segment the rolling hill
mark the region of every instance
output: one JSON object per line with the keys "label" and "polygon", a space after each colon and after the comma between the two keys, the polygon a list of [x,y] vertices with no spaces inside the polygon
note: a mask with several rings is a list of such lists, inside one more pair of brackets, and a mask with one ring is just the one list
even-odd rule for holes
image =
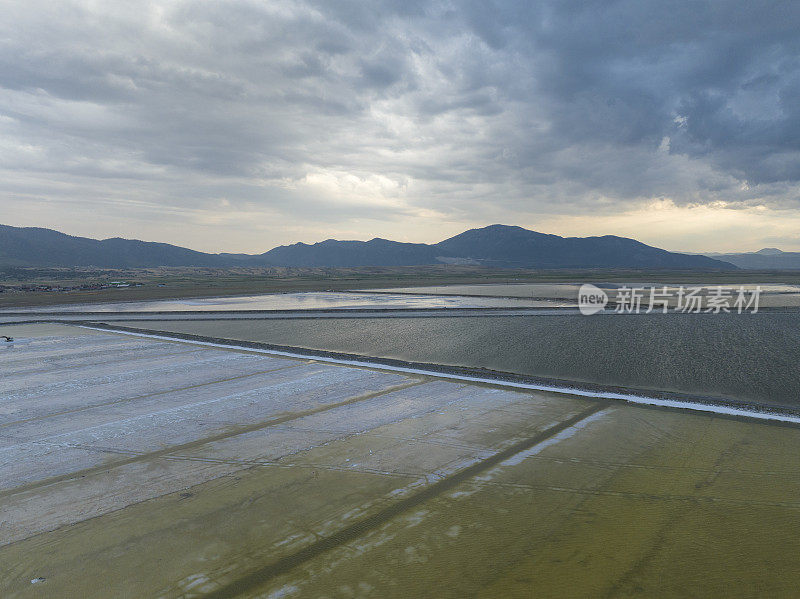
{"label": "rolling hill", "polygon": [[583,268],[730,269],[737,268],[729,263],[705,256],[675,253],[650,246],[629,238],[610,236],[578,238],[539,233],[515,226],[496,225],[470,230],[435,244],[403,243],[377,238],[365,242],[328,240],[313,244],[299,243],[277,247],[258,255],[204,253],[169,244],[117,238],[101,240],[72,236],[44,228],[22,228],[0,225],[0,266],[97,267],[104,268],[170,266],[274,266],[307,267],[394,266],[437,264],[469,264],[500,268],[533,268],[538,269]]}
{"label": "rolling hill", "polygon": [[795,269],[800,270],[800,252],[784,252],[775,248],[765,248],[756,252],[742,253],[716,254],[706,254],[707,256],[733,264],[739,268],[746,269],[784,270]]}

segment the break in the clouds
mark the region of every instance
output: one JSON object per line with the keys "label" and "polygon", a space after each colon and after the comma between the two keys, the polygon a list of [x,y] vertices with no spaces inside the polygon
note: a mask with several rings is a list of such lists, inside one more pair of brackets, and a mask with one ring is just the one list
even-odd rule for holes
{"label": "break in the clouds", "polygon": [[48,226],[95,236],[124,235],[182,243],[200,249],[258,251],[279,243],[335,237],[367,238],[377,235],[416,241],[435,241],[471,226],[504,222],[556,233],[623,234],[675,249],[757,249],[761,240],[794,249],[800,213],[800,5],[792,2],[673,2],[638,0],[623,2],[405,2],[291,1],[57,2],[3,1],[0,33],[0,223]]}

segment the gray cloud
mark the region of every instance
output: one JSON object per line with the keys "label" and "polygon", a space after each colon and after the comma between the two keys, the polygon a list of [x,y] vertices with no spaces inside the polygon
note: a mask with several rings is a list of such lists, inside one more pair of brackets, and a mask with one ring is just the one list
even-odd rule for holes
{"label": "gray cloud", "polygon": [[299,230],[310,240],[341,230],[368,237],[376,222],[404,237],[429,218],[459,226],[499,220],[529,224],[537,215],[624,211],[651,200],[667,198],[677,204],[763,205],[794,210],[800,208],[800,6],[790,2],[661,2],[634,0],[615,2],[380,2],[254,1],[105,3],[35,1],[7,6],[0,30],[0,198],[8,222],[26,224],[25,202],[50,205],[53,221],[76,219],[75,212],[124,213],[130,229],[149,220],[157,209],[187,223],[238,210],[249,219],[263,219],[262,229],[241,248],[235,217],[219,230],[227,250],[252,249],[290,240]]}

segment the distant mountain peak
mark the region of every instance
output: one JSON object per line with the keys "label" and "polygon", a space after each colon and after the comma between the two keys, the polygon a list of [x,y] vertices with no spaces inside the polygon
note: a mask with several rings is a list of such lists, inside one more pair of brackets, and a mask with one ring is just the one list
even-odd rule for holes
{"label": "distant mountain peak", "polygon": [[800,252],[787,252],[774,248],[764,248],[755,252],[730,253],[726,254],[707,254],[716,259],[728,262],[740,268],[747,269],[772,270],[795,270],[800,271]]}
{"label": "distant mountain peak", "polygon": [[613,236],[569,238],[529,230],[519,226],[495,224],[486,227],[471,229],[436,244],[404,243],[376,237],[368,241],[341,241],[330,239],[312,244],[298,243],[276,247],[260,255],[234,254],[209,254],[167,244],[115,238],[102,240],[68,236],[48,229],[20,228],[0,225],[0,265],[127,267],[170,266],[265,266],[312,267],[405,266],[436,264],[465,264],[504,268],[554,269],[563,268],[688,268],[717,269],[735,268],[730,264],[701,255],[678,254],[652,247],[632,239]]}
{"label": "distant mountain peak", "polygon": [[517,225],[493,224],[481,228],[471,229],[472,231],[479,230],[490,230],[494,231],[511,230],[516,230],[529,231],[529,230]]}

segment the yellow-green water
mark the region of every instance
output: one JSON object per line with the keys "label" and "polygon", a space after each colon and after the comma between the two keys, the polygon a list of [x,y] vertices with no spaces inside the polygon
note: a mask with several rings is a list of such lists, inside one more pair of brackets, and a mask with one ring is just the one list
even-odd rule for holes
{"label": "yellow-green water", "polygon": [[[377,441],[403,434],[391,427],[299,455],[291,468],[257,467],[1,548],[3,597],[47,596],[46,588],[58,588],[58,597],[188,597],[220,592],[219,596],[393,597],[466,596],[499,597],[792,597],[800,580],[800,477],[800,431],[794,428],[626,406],[611,406],[583,430],[514,463],[496,466],[396,515],[344,543],[303,558],[303,549],[403,498],[391,492],[413,483],[415,477],[397,466],[391,476],[314,466],[341,456],[361,457],[388,444]],[[287,572],[240,587],[228,587],[280,558],[300,555]],[[39,587],[26,582],[44,573],[48,580]],[[485,432],[498,443],[505,431]]]}

